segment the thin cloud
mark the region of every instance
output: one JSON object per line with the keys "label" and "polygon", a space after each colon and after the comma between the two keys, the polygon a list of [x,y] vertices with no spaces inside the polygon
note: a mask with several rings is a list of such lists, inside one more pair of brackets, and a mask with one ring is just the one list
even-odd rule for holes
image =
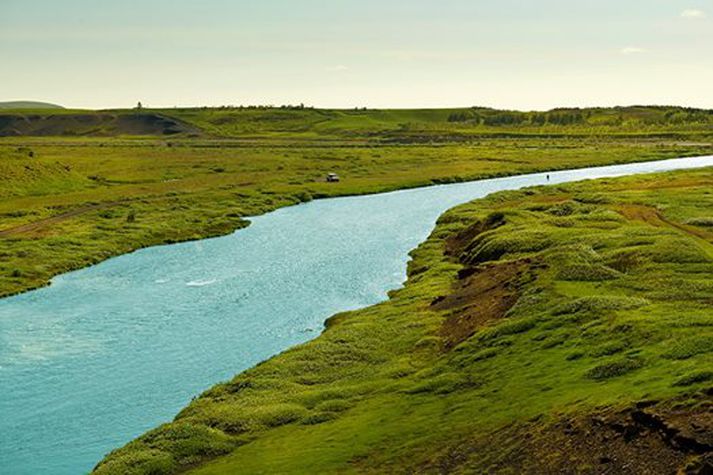
{"label": "thin cloud", "polygon": [[349,69],[347,66],[343,65],[334,65],[336,66],[331,66],[327,68],[328,71],[341,72],[349,70]]}
{"label": "thin cloud", "polygon": [[681,12],[680,16],[683,18],[690,19],[703,19],[707,17],[707,15],[704,11],[697,9],[686,9]]}
{"label": "thin cloud", "polygon": [[642,48],[638,47],[629,47],[621,48],[620,53],[624,55],[632,55],[644,53],[646,52],[646,50]]}

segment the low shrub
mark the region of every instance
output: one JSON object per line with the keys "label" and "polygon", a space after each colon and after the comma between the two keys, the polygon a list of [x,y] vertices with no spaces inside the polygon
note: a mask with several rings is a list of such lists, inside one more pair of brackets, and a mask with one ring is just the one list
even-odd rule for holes
{"label": "low shrub", "polygon": [[137,474],[166,475],[175,473],[177,466],[171,454],[159,450],[151,449],[134,449],[131,450],[115,452],[112,456],[101,463],[96,467],[94,473],[98,475],[132,475]]}
{"label": "low shrub", "polygon": [[587,378],[599,381],[609,379],[629,373],[644,366],[643,360],[639,358],[626,358],[598,365],[590,369],[586,374]]}
{"label": "low shrub", "polygon": [[653,261],[657,263],[676,263],[680,264],[691,263],[701,263],[710,262],[711,258],[701,249],[697,246],[693,246],[689,241],[680,239],[669,239],[667,240],[661,240],[649,248],[649,252]]}
{"label": "low shrub", "polygon": [[537,319],[533,317],[528,318],[518,318],[510,321],[506,321],[492,327],[486,329],[477,334],[477,339],[481,341],[491,340],[499,337],[523,333],[533,328],[537,325]]}
{"label": "low shrub", "polygon": [[457,356],[454,360],[454,364],[459,367],[465,367],[477,362],[492,358],[496,356],[501,352],[501,348],[497,347],[490,347],[478,351],[472,352],[464,352],[464,354]]}
{"label": "low shrub", "polygon": [[174,424],[163,426],[142,436],[138,441],[152,448],[159,448],[171,452],[176,462],[183,465],[193,463],[203,457],[208,456],[212,457],[228,453],[235,448],[236,444],[231,437],[220,431],[201,425],[180,421]]}
{"label": "low shrub", "polygon": [[431,377],[425,380],[419,381],[404,391],[410,394],[424,393],[445,394],[451,393],[459,390],[477,386],[475,382],[463,375],[455,373],[446,373]]}
{"label": "low shrub", "polygon": [[99,217],[103,218],[104,219],[111,219],[116,218],[120,216],[120,212],[116,210],[108,209],[104,210],[103,210],[98,213]]}
{"label": "low shrub", "polygon": [[680,360],[687,359],[700,354],[713,352],[713,337],[700,336],[677,341],[679,340],[674,341],[673,345],[663,356],[666,358]]}
{"label": "low shrub", "polygon": [[593,223],[597,222],[602,223],[609,222],[612,224],[622,224],[626,222],[626,219],[618,213],[614,211],[607,209],[598,209],[586,215],[581,216],[580,219],[586,222]]}
{"label": "low shrub", "polygon": [[685,220],[685,224],[704,227],[713,227],[713,217],[705,217],[701,218],[693,218],[686,221]]}
{"label": "low shrub", "polygon": [[259,423],[268,427],[275,427],[287,424],[295,421],[305,416],[307,412],[305,408],[296,404],[282,403],[284,404],[278,404],[256,408],[255,415],[256,419]]}
{"label": "low shrub", "polygon": [[391,365],[389,369],[385,371],[386,375],[391,378],[398,379],[406,377],[414,373],[417,369],[408,361],[399,361]]}
{"label": "low shrub", "polygon": [[635,250],[622,250],[612,255],[607,259],[606,264],[609,267],[615,270],[623,273],[627,273],[643,266],[648,260],[642,253],[641,251]]}
{"label": "low shrub", "polygon": [[549,214],[560,217],[569,216],[573,214],[577,211],[579,205],[575,202],[571,201],[567,201],[553,205],[547,211]]}
{"label": "low shrub", "polygon": [[627,349],[627,345],[623,342],[619,341],[613,341],[600,346],[596,348],[591,351],[591,355],[595,357],[610,356],[621,352]]}
{"label": "low shrub", "polygon": [[673,385],[680,387],[686,387],[691,386],[695,384],[713,381],[713,371],[698,371],[693,373],[692,373],[685,376],[676,381]]}
{"label": "low shrub", "polygon": [[611,203],[611,198],[601,193],[579,193],[575,196],[574,200],[581,203],[592,204],[604,204]]}
{"label": "low shrub", "polygon": [[553,311],[553,315],[558,315],[571,314],[581,312],[594,312],[624,310],[630,310],[642,307],[650,303],[647,299],[635,297],[601,296],[588,296],[579,298],[558,307]]}
{"label": "low shrub", "polygon": [[214,403],[209,409],[200,415],[200,421],[211,427],[219,429],[231,434],[239,434],[284,425],[295,421],[307,415],[307,411],[303,406],[289,403],[279,403],[270,405],[237,407],[234,403]]}
{"label": "low shrub", "polygon": [[301,420],[301,424],[306,425],[315,425],[330,421],[336,419],[338,416],[338,414],[334,412],[317,412],[319,413],[314,413],[307,416]]}
{"label": "low shrub", "polygon": [[464,254],[464,262],[470,264],[485,262],[499,259],[506,254],[519,253],[538,252],[544,250],[552,244],[551,238],[548,233],[540,231],[518,230],[509,230],[513,232],[504,232],[504,227],[494,231],[486,232],[475,238]]}
{"label": "low shrub", "polygon": [[300,191],[294,195],[296,199],[300,202],[305,203],[313,200],[313,196],[308,192],[306,191]]}
{"label": "low shrub", "polygon": [[415,347],[419,349],[423,349],[438,350],[442,347],[443,343],[442,338],[435,336],[425,336],[415,343]]}
{"label": "low shrub", "polygon": [[572,264],[563,266],[557,273],[557,279],[565,281],[574,281],[593,282],[616,279],[620,276],[619,272],[606,266],[599,264],[580,263],[578,264]]}
{"label": "low shrub", "polygon": [[342,412],[349,409],[354,405],[349,401],[341,399],[332,399],[320,403],[314,408],[318,411],[323,412]]}

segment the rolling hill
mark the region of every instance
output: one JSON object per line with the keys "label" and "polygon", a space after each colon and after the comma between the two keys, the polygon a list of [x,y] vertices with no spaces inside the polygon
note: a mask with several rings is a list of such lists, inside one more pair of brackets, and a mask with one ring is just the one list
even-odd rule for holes
{"label": "rolling hill", "polygon": [[96,136],[100,137],[133,136],[163,136],[181,134],[194,135],[200,134],[200,130],[196,127],[177,119],[154,113],[114,112],[82,112],[70,113],[64,112],[57,114],[38,113],[34,112],[0,114],[0,136]]}
{"label": "rolling hill", "polygon": [[56,104],[43,102],[33,101],[8,101],[4,102],[0,102],[0,109],[64,109],[64,107]]}
{"label": "rolling hill", "polygon": [[526,112],[480,108],[399,110],[395,109],[360,109],[344,110],[295,107],[255,107],[190,108],[88,111],[56,110],[51,113],[44,111],[0,111],[0,135],[43,136],[86,136],[167,135],[186,132],[213,138],[315,140],[366,140],[383,143],[465,142],[484,137],[551,137],[558,136],[581,137],[608,135],[631,138],[663,137],[692,139],[713,133],[713,111],[678,107],[646,106],[576,109],[569,108]]}

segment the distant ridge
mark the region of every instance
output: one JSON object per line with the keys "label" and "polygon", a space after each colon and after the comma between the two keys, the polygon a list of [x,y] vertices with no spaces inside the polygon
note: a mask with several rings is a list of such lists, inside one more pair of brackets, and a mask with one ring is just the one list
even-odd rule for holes
{"label": "distant ridge", "polygon": [[28,109],[22,110],[0,109],[0,137],[9,136],[119,136],[123,135],[136,136],[161,136],[181,134],[199,135],[202,131],[197,127],[184,121],[153,112],[124,111],[106,112],[66,112],[44,111]]}
{"label": "distant ridge", "polygon": [[34,101],[10,101],[6,102],[0,102],[0,109],[64,109],[64,107],[59,105],[50,103]]}

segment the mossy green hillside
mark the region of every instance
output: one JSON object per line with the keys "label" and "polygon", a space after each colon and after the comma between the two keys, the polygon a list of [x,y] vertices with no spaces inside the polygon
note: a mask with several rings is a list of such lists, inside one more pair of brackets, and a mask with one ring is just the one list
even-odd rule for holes
{"label": "mossy green hillside", "polygon": [[[527,441],[519,428],[547,427],[563,419],[609,409],[620,409],[642,401],[678,401],[679,408],[695,407],[713,383],[713,232],[708,225],[713,207],[713,169],[602,180],[500,193],[456,208],[443,215],[429,239],[413,251],[407,284],[383,304],[331,317],[323,334],[314,341],[295,347],[205,392],[169,422],[110,454],[95,470],[99,474],[164,473],[308,473],[445,471],[500,472]],[[487,451],[456,451],[462,443],[486,439]],[[573,460],[566,468],[594,474],[597,468]],[[507,307],[483,306],[493,294],[506,299]]]}

